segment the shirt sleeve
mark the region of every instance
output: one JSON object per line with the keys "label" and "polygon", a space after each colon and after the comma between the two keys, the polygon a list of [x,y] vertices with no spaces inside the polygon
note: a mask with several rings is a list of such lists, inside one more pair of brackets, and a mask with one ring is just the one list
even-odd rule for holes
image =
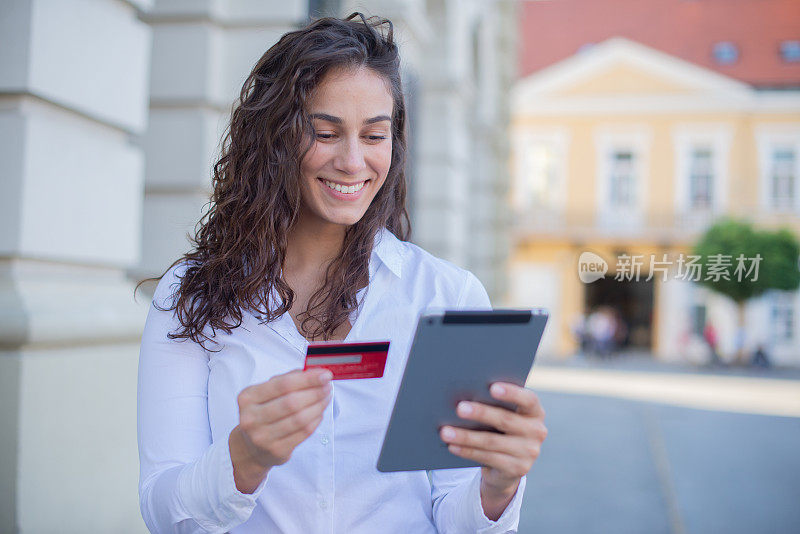
{"label": "shirt sleeve", "polygon": [[255,507],[256,499],[263,489],[266,478],[252,494],[245,494],[236,489],[227,439],[212,443],[208,414],[208,400],[207,387],[209,371],[207,354],[201,346],[190,340],[175,340],[167,338],[167,334],[176,330],[179,324],[173,310],[163,311],[156,309],[153,303],[168,309],[179,280],[175,271],[184,271],[180,265],[167,273],[158,284],[146,321],[141,344],[138,373],[138,413],[137,417],[140,470],[139,488],[140,508],[145,523],[151,533],[223,533],[247,520]]}
{"label": "shirt sleeve", "polygon": [[440,534],[463,534],[468,533],[493,534],[517,533],[521,507],[527,476],[523,476],[514,496],[500,517],[495,521],[490,520],[484,513],[480,497],[481,467],[459,469],[443,469],[430,471],[432,491],[434,521]]}
{"label": "shirt sleeve", "polygon": [[[432,489],[433,513],[434,521],[439,532],[443,534],[469,533],[488,534],[515,533],[518,527],[520,512],[527,476],[523,476],[513,498],[497,521],[490,520],[484,513],[480,497],[481,467],[433,470],[429,472]],[[466,309],[491,309],[491,302],[485,289],[475,275],[468,271],[456,307]]]}

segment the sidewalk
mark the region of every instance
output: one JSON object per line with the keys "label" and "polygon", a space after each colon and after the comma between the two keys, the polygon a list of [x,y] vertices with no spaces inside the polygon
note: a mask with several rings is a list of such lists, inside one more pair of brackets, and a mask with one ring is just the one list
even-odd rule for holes
{"label": "sidewalk", "polygon": [[765,368],[750,366],[728,365],[704,366],[673,362],[665,362],[655,358],[649,352],[637,351],[626,351],[617,354],[607,359],[601,359],[595,356],[579,354],[567,359],[536,359],[535,368],[544,367],[599,369],[612,369],[649,372],[686,373],[707,375],[730,376],[800,380],[800,368],[788,367],[774,367]]}
{"label": "sidewalk", "polygon": [[800,369],[725,367],[697,367],[659,362],[645,355],[631,355],[627,354],[606,360],[575,358],[561,362],[536,362],[527,385],[538,391],[555,391],[615,397],[655,402],[686,407],[755,414],[800,417]]}
{"label": "sidewalk", "polygon": [[539,395],[547,412],[548,439],[529,477],[519,533],[671,533],[675,534],[800,532],[800,417],[776,416],[775,412],[798,412],[796,402],[800,392],[800,373],[793,370],[727,369],[695,369],[630,357],[612,361],[576,360],[565,362],[536,362],[530,383]]}

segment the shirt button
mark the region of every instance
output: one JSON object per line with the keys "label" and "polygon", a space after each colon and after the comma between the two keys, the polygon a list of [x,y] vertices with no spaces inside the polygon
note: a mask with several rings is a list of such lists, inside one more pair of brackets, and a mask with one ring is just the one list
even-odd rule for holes
{"label": "shirt button", "polygon": [[328,435],[324,434],[321,436],[321,440],[320,440],[323,445],[327,445],[329,442],[329,440]]}
{"label": "shirt button", "polygon": [[318,504],[322,510],[326,510],[328,505],[327,506],[327,502],[324,500],[320,500]]}

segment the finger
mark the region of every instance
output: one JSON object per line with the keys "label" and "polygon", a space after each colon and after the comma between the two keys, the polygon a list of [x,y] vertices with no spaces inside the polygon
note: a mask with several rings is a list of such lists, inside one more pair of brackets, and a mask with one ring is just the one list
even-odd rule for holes
{"label": "finger", "polygon": [[270,448],[274,455],[282,462],[288,461],[294,449],[314,432],[324,418],[321,414],[318,418],[312,421],[307,425],[291,434],[284,437],[272,443]]}
{"label": "finger", "polygon": [[323,414],[330,400],[330,396],[319,401],[299,411],[285,417],[264,427],[264,431],[271,440],[278,440],[300,431]]}
{"label": "finger", "polygon": [[457,407],[457,415],[461,418],[479,422],[486,424],[502,432],[513,435],[523,435],[529,433],[532,427],[532,422],[528,416],[524,416],[505,408],[492,406],[478,402],[460,401]]}
{"label": "finger", "polygon": [[331,383],[325,385],[308,388],[291,392],[262,404],[255,405],[251,409],[254,413],[255,419],[261,423],[272,423],[308,407],[323,400],[331,394],[332,388]]}
{"label": "finger", "polygon": [[279,447],[286,447],[290,452],[311,435],[313,434],[323,420],[323,416],[321,413],[318,417],[307,424],[303,427],[288,435],[280,439],[276,444]]}
{"label": "finger", "polygon": [[521,414],[536,417],[544,417],[545,413],[536,393],[527,388],[504,382],[494,382],[490,389],[490,393],[494,398],[517,405],[517,412]]}
{"label": "finger", "polygon": [[249,386],[242,391],[239,396],[240,409],[243,403],[264,403],[293,391],[321,386],[329,382],[333,374],[327,369],[319,368],[305,371],[297,370],[275,376],[265,382]]}
{"label": "finger", "polygon": [[525,461],[504,453],[454,445],[449,445],[448,449],[451,453],[463,458],[475,461],[482,465],[496,469],[509,476],[520,477],[528,473],[532,465]]}
{"label": "finger", "polygon": [[500,434],[494,432],[473,430],[466,429],[449,426],[444,426],[440,431],[440,436],[442,440],[449,444],[503,453],[516,457],[527,457],[530,453],[530,439],[517,436]]}
{"label": "finger", "polygon": [[291,373],[275,376],[269,381],[263,384],[265,390],[272,395],[270,399],[282,396],[295,391],[322,386],[328,384],[332,377],[332,373],[327,369],[319,368]]}

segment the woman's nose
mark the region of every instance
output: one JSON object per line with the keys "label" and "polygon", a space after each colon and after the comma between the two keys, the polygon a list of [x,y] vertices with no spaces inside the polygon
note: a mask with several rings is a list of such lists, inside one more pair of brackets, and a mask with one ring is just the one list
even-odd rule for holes
{"label": "woman's nose", "polygon": [[340,143],[340,149],[334,162],[335,168],[343,173],[354,175],[362,171],[366,166],[362,149],[358,140],[350,140]]}

